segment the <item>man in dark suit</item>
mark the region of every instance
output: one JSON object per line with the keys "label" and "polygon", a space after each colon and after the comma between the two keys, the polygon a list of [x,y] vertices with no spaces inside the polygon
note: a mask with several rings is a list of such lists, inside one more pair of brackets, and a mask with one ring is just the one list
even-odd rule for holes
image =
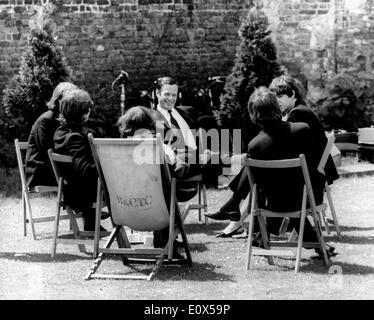
{"label": "man in dark suit", "polygon": [[[312,134],[312,141],[315,149],[314,156],[320,160],[327,142],[325,132],[318,118],[312,110],[306,106],[300,86],[294,78],[286,74],[275,78],[268,88],[276,94],[278,103],[284,119],[290,122],[304,122],[310,127]],[[230,199],[224,204],[218,212],[208,215],[211,219],[222,220],[240,221],[240,216],[239,205],[248,193],[249,189],[249,185],[245,175],[244,169],[232,180],[229,186],[234,193]],[[326,165],[325,170],[326,176],[319,175],[318,180],[318,185],[324,185],[325,178],[330,185],[335,180],[339,178],[336,168],[331,156],[329,156]],[[317,203],[323,201],[323,190],[319,187],[315,194]]]}
{"label": "man in dark suit", "polygon": [[[273,79],[268,88],[275,93],[281,110],[285,120],[292,122],[303,122],[309,125],[312,132],[313,139],[317,149],[317,153],[322,157],[327,141],[326,135],[323,127],[318,117],[307,105],[303,96],[302,85],[295,79],[289,75],[285,74]],[[326,178],[328,184],[332,184],[334,180],[338,180],[339,176],[331,155],[327,160],[325,168]]]}
{"label": "man in dark suit", "polygon": [[[320,202],[323,194],[323,184],[321,184],[321,175],[317,169],[320,158],[316,152],[316,148],[311,129],[306,123],[294,123],[282,121],[282,115],[275,94],[264,87],[256,90],[249,99],[248,108],[252,120],[262,128],[262,131],[254,138],[250,142],[248,146],[248,156],[255,159],[268,160],[275,160],[295,158],[302,154],[306,157],[313,189],[316,199],[316,203]],[[265,195],[266,199],[262,199],[266,204],[268,209],[279,211],[292,211],[300,209],[303,189],[303,180],[300,169],[292,169],[279,171],[275,170],[271,174],[258,171],[254,172],[261,175],[259,188],[260,192],[260,196]],[[278,234],[282,218],[269,218],[267,221],[267,229],[269,233]],[[317,241],[316,235],[308,220],[306,220],[304,237],[304,241]],[[299,219],[291,219],[289,226],[298,230],[299,224]],[[240,187],[249,192],[248,187],[243,184]],[[243,192],[243,190],[237,190]]]}
{"label": "man in dark suit", "polygon": [[39,185],[53,186],[57,185],[55,177],[48,157],[47,150],[53,148],[54,143],[53,138],[54,134],[59,125],[59,123],[57,119],[60,113],[60,101],[65,93],[72,89],[78,88],[74,84],[67,82],[60,82],[53,91],[52,97],[47,104],[49,110],[43,113],[35,122],[32,127],[28,140],[28,147],[26,153],[25,164],[25,168],[27,184],[30,188]]}
{"label": "man in dark suit", "polygon": [[[178,96],[178,86],[175,80],[170,77],[161,77],[156,82],[156,89],[157,105],[153,113],[154,118],[156,122],[156,133],[163,133],[166,150],[171,161],[174,157],[177,163],[177,157],[183,158],[190,167],[188,171],[189,176],[183,177],[186,179],[200,173],[202,168],[198,163],[196,140],[195,139],[197,125],[193,118],[192,114],[180,108],[175,107]],[[178,184],[179,191],[178,196],[178,201],[184,202],[190,200],[197,192],[197,186],[196,182],[186,182]],[[194,132],[190,129],[194,129]]]}
{"label": "man in dark suit", "polygon": [[95,226],[95,209],[90,206],[96,201],[96,193],[98,176],[94,160],[87,136],[87,130],[86,126],[93,104],[92,100],[87,92],[79,89],[75,89],[68,92],[61,101],[61,112],[62,116],[60,120],[61,124],[57,129],[54,136],[54,151],[57,153],[71,156],[73,161],[73,166],[60,166],[61,173],[64,177],[67,183],[63,185],[64,202],[77,212],[82,212],[85,231],[93,231]]}

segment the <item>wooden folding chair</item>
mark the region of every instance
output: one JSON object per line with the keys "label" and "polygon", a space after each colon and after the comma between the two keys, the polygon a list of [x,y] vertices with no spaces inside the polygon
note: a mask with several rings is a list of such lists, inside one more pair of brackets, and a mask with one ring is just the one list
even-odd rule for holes
{"label": "wooden folding chair", "polygon": [[[51,253],[51,257],[54,258],[56,254],[57,244],[69,244],[78,245],[80,252],[87,253],[85,245],[94,245],[94,231],[81,231],[76,220],[83,217],[81,213],[77,213],[63,201],[63,186],[66,181],[60,170],[61,165],[73,166],[73,162],[70,156],[54,153],[51,148],[48,153],[58,185],[57,202],[56,214],[54,218],[55,223],[54,228],[53,239]],[[59,226],[61,218],[61,209],[66,210],[66,216],[70,221],[70,225],[72,229],[74,238],[68,238],[66,233],[62,235],[59,234]],[[105,236],[110,235],[110,232],[100,232],[100,236]],[[96,206],[96,202],[91,205],[94,209]],[[101,215],[101,208],[100,210],[100,217]],[[90,239],[86,237],[92,237]]]}
{"label": "wooden folding chair", "polygon": [[[32,212],[32,208],[30,200],[30,194],[44,194],[53,192],[57,192],[57,186],[46,186],[40,185],[30,188],[27,186],[26,179],[24,158],[28,147],[28,142],[21,142],[17,139],[14,140],[18,166],[20,174],[22,189],[23,220],[24,237],[27,235],[27,223],[30,223],[32,233],[34,240],[37,240],[37,237],[35,224],[43,222],[47,222],[54,221],[54,216],[35,217]],[[66,219],[68,217],[63,215],[62,219]]]}
{"label": "wooden folding chair", "polygon": [[[342,238],[340,228],[337,217],[334,205],[332,199],[330,190],[331,190],[330,186],[328,185],[327,180],[325,183],[324,192],[326,195],[328,202],[330,210],[334,223],[335,229],[340,240]],[[325,167],[327,160],[329,156],[334,143],[335,138],[334,134],[331,134],[327,136],[328,140],[322,156],[320,162],[318,166],[318,170],[321,174],[325,175]],[[325,211],[321,211],[320,213],[326,229],[327,234],[330,235],[330,229],[329,224],[327,220]]]}
{"label": "wooden folding chair", "polygon": [[[176,178],[171,179],[170,173],[164,157],[163,144],[160,138],[155,139],[151,138],[141,139],[132,138],[126,139],[95,139],[89,134],[89,140],[98,170],[100,181],[99,187],[101,194],[106,194],[106,199],[109,199],[108,206],[114,226],[113,230],[104,247],[100,246],[98,241],[99,217],[101,197],[98,197],[99,206],[97,207],[96,216],[94,257],[97,257],[85,279],[97,278],[136,279],[152,280],[167,257],[171,263],[192,265],[192,261],[187,239],[183,226],[183,222],[176,199]],[[150,273],[146,275],[142,272],[135,274],[98,274],[97,271],[104,258],[112,255],[121,255],[126,258],[129,264],[135,264],[149,262],[155,263]],[[141,246],[131,246],[124,227],[140,232],[149,232],[163,229],[169,226],[169,235],[167,245],[163,248],[152,248]],[[177,260],[172,259],[174,241],[177,235],[176,227],[180,233],[187,259]],[[113,239],[121,229],[125,237],[127,248],[111,248]],[[165,195],[170,196],[169,207]]]}
{"label": "wooden folding chair", "polygon": [[[273,249],[273,247],[297,247],[295,273],[299,271],[301,257],[302,247],[315,248],[319,248],[323,255],[323,262],[327,267],[330,263],[325,248],[323,236],[322,237],[320,222],[317,216],[317,211],[322,209],[326,205],[316,206],[310,178],[304,154],[298,158],[282,160],[256,160],[248,158],[244,159],[245,167],[251,188],[251,199],[250,216],[248,242],[247,261],[246,266],[249,271],[250,267],[251,255],[258,255],[267,256],[269,264],[274,264],[272,256],[294,256],[294,252],[290,250]],[[259,196],[264,197],[265,195],[263,190],[259,191],[259,184],[261,187],[261,177],[254,174],[255,170],[278,170],[289,169],[291,168],[300,168],[303,179],[303,191],[300,210],[289,212],[280,212],[268,210],[263,202],[259,200]],[[300,218],[299,238],[297,242],[283,241],[270,241],[265,226],[265,217],[274,218]],[[305,220],[308,215],[312,217],[317,236],[318,242],[304,242],[303,239]],[[253,249],[252,243],[254,220],[257,217],[264,249],[258,248]],[[309,201],[310,208],[306,208]],[[282,183],[278,180],[280,187]],[[277,184],[277,181],[272,182]]]}
{"label": "wooden folding chair", "polygon": [[[198,193],[198,203],[196,204],[189,204],[184,212],[182,219],[184,220],[188,217],[187,216],[191,210],[198,210],[198,221],[201,222],[201,210],[203,209],[206,214],[208,210],[206,190],[206,186],[204,182],[202,174],[198,174],[198,175],[192,177],[188,179],[180,180],[180,178],[177,182],[177,183],[182,182],[192,182],[192,181],[197,183]],[[201,150],[207,150],[207,145],[203,142],[207,142],[203,138],[201,127],[198,131],[199,141],[200,147],[201,145]],[[207,226],[208,222],[208,218],[204,217],[205,223]]]}

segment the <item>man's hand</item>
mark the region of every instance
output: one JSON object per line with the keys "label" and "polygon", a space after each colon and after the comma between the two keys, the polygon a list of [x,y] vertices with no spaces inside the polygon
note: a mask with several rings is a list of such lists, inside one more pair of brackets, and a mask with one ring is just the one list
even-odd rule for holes
{"label": "man's hand", "polygon": [[199,154],[199,164],[207,164],[211,157],[211,150],[207,149],[202,152],[204,153]]}

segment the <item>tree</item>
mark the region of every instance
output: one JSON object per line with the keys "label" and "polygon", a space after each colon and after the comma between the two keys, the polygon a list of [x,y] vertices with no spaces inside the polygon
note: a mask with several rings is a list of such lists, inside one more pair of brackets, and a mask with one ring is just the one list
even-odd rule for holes
{"label": "tree", "polygon": [[273,78],[280,75],[282,73],[280,65],[276,62],[277,56],[275,46],[271,40],[268,20],[264,13],[261,9],[255,7],[251,9],[239,28],[239,36],[241,40],[237,50],[234,66],[231,73],[227,78],[224,90],[224,94],[221,98],[221,102],[220,109],[214,113],[220,127],[231,129],[237,128],[242,130],[242,137],[243,145],[246,146],[250,140],[257,131],[257,129],[250,121],[247,109],[247,102],[254,89],[260,86],[268,86]]}
{"label": "tree", "polygon": [[[70,81],[71,75],[71,70],[66,63],[60,48],[56,46],[52,30],[47,24],[44,28],[32,29],[28,38],[26,50],[22,58],[18,73],[9,81],[5,89],[0,114],[0,128],[2,136],[0,139],[2,142],[13,143],[13,139],[16,137],[23,141],[27,140],[32,125],[40,114],[47,110],[46,103],[50,98],[54,89],[59,82],[66,81]],[[1,158],[8,148],[2,144],[0,151]],[[13,164],[8,162],[6,163],[0,163],[0,166],[8,166]]]}

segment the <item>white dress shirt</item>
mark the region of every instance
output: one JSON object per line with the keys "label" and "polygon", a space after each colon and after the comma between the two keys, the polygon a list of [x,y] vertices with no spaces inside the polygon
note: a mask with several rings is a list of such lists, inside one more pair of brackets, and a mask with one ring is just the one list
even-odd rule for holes
{"label": "white dress shirt", "polygon": [[[174,118],[177,122],[179,126],[183,136],[185,143],[190,149],[197,150],[197,148],[195,138],[190,129],[187,123],[175,108],[173,108],[171,113]],[[157,106],[157,110],[163,115],[168,122],[169,126],[172,127],[170,116],[168,110],[164,109],[159,106]]]}

